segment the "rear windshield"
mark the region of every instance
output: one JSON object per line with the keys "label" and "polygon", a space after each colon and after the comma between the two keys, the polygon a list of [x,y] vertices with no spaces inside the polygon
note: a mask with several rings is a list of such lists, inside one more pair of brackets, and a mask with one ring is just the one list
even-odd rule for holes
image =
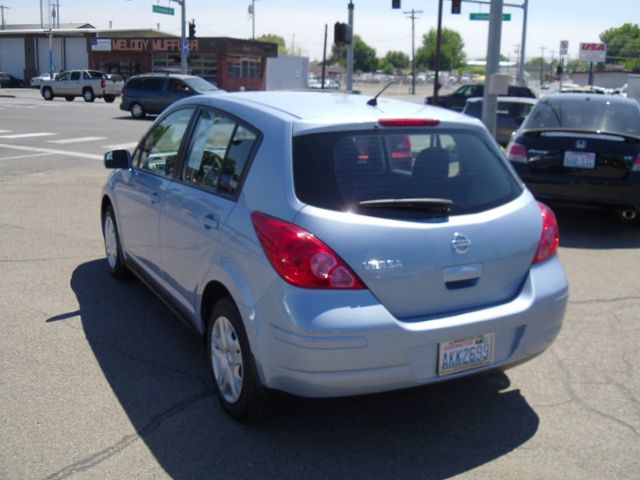
{"label": "rear windshield", "polygon": [[498,206],[514,199],[521,193],[522,189],[503,158],[478,135],[467,130],[440,130],[436,133],[412,130],[396,130],[392,133],[366,132],[342,132],[305,135],[294,138],[293,147],[294,177],[296,195],[303,202],[317,207],[340,211],[354,210],[362,214],[399,218],[416,218],[425,216],[425,212],[408,211],[403,207],[382,209],[364,208],[359,203],[370,200],[442,199],[454,202],[449,215],[474,213]]}
{"label": "rear windshield", "polygon": [[629,103],[611,100],[598,96],[583,96],[572,98],[563,97],[541,100],[531,112],[523,126],[526,129],[554,129],[561,128],[594,131],[601,131],[609,133],[619,133],[625,135],[631,135],[640,137],[640,111],[637,106]]}

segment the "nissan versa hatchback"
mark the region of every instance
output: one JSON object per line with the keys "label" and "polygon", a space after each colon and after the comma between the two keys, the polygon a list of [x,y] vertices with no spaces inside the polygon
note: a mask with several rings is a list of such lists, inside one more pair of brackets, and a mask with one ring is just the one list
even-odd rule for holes
{"label": "nissan versa hatchback", "polygon": [[134,272],[207,342],[213,387],[223,408],[236,419],[251,420],[271,412],[278,390],[303,397],[339,397],[408,388],[506,367],[532,358],[549,347],[560,330],[568,297],[567,280],[557,255],[559,231],[551,209],[534,201],[479,120],[429,106],[337,93],[291,92],[245,92],[192,97],[173,105],[157,119],[132,155],[120,149],[105,154],[105,167],[114,169],[103,188],[101,212],[108,268],[116,278]]}

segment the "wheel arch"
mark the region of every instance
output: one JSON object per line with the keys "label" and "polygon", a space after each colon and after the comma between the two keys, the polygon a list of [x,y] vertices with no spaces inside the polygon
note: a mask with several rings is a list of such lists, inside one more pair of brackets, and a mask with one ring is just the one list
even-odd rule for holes
{"label": "wheel arch", "polygon": [[208,321],[214,306],[222,298],[227,297],[237,305],[237,303],[228,289],[220,282],[215,280],[209,282],[205,287],[201,296],[200,309],[200,315],[199,319],[201,323],[200,327],[200,331],[203,332],[203,338],[206,331],[207,323]]}

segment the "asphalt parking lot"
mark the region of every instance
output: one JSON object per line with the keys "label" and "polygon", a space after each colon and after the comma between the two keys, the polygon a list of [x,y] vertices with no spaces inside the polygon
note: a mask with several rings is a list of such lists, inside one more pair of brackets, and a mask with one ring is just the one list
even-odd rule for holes
{"label": "asphalt parking lot", "polygon": [[348,479],[371,478],[575,479],[596,478],[621,479],[640,478],[640,322],[640,226],[624,225],[605,211],[557,209],[561,235],[560,255],[569,278],[571,294],[564,327],[554,345],[540,357],[514,369],[396,394],[327,401],[288,399],[277,418],[252,426],[236,424],[219,407],[208,384],[203,343],[139,282],[112,280],[104,263],[99,214],[100,190],[107,174],[100,161],[104,152],[115,147],[132,148],[152,122],[133,120],[115,104],[42,100],[34,90],[0,91],[0,329],[0,479],[113,478]]}

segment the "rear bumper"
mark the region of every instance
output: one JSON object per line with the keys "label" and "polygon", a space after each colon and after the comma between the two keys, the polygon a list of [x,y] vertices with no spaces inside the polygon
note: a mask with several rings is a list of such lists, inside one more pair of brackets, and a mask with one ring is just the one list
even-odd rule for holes
{"label": "rear bumper", "polygon": [[[407,388],[460,377],[525,361],[536,356],[547,348],[559,334],[568,298],[568,287],[565,275],[557,256],[532,268],[518,297],[505,304],[447,317],[432,318],[409,323],[397,321],[368,291],[328,293],[321,307],[318,291],[301,290],[282,284],[273,288],[280,291],[268,293],[254,308],[239,306],[248,327],[261,380],[268,387],[307,397],[331,397],[364,394]],[[485,333],[495,333],[495,347],[494,362],[490,365],[446,376],[438,376],[438,348],[440,342],[471,337]]]}
{"label": "rear bumper", "polygon": [[561,203],[624,208],[632,207],[640,210],[640,175],[633,173],[622,179],[608,179],[604,178],[582,179],[573,178],[568,176],[556,176],[531,173],[527,167],[523,167],[516,164],[512,164],[522,179],[537,199]]}

